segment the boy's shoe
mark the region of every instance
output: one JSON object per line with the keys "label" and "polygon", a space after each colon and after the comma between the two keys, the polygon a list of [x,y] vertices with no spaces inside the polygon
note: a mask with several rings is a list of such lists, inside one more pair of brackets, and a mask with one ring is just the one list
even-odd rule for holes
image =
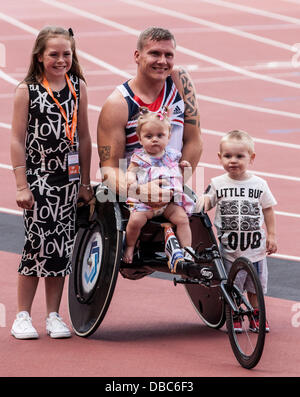
{"label": "boy's shoe", "polygon": [[[253,332],[258,332],[259,326],[259,311],[258,309],[254,309],[253,316],[252,316],[250,321],[249,330]],[[265,332],[267,333],[270,331],[268,322],[266,319]]]}
{"label": "boy's shoe", "polygon": [[11,333],[15,338],[20,339],[37,339],[39,336],[36,330],[33,326],[32,324],[32,320],[28,312],[26,311],[22,311],[17,314],[13,324],[12,326]]}
{"label": "boy's shoe", "polygon": [[69,329],[62,319],[59,315],[59,314],[55,312],[51,312],[46,320],[46,329],[48,336],[49,334],[51,338],[66,338],[71,337],[71,333]]}
{"label": "boy's shoe", "polygon": [[270,332],[270,330],[269,325],[267,319],[266,322],[265,331],[266,333]]}
{"label": "boy's shoe", "polygon": [[238,316],[234,316],[233,319],[233,324],[234,332],[237,333],[242,333],[243,329],[242,328],[242,323]]}

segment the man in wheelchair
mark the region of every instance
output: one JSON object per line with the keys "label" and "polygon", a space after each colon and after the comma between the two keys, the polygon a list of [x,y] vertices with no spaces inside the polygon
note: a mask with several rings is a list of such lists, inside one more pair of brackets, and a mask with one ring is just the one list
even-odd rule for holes
{"label": "man in wheelchair", "polygon": [[[126,158],[128,166],[131,157],[135,150],[141,148],[141,142],[136,132],[138,115],[141,107],[160,114],[161,118],[165,107],[169,108],[171,126],[170,137],[168,135],[167,150],[173,149],[182,153],[181,166],[189,165],[193,173],[196,168],[202,152],[202,143],[200,127],[200,119],[194,86],[188,74],[183,68],[174,66],[176,45],[174,35],[166,29],[151,27],[140,33],[134,55],[134,59],[137,65],[137,71],[135,77],[118,86],[108,98],[104,104],[98,120],[98,148],[102,178],[103,182],[120,197],[127,197],[130,189],[130,198],[144,203],[151,215],[144,211],[143,221],[138,228],[138,233],[144,223],[157,211],[165,208],[164,215],[172,221],[180,219],[184,226],[179,228],[179,239],[182,246],[191,246],[191,235],[186,214],[182,205],[169,204],[171,198],[175,199],[173,186],[166,188],[164,178],[156,179],[152,178],[144,183],[138,182],[135,189],[130,188],[130,180],[126,176],[126,171],[122,170],[121,163]],[[127,240],[128,248],[125,252],[124,257],[125,261],[131,262],[135,242],[137,238],[137,233],[130,237],[130,231]],[[173,211],[182,213],[177,216],[173,215]],[[155,203],[152,196],[156,198]]]}
{"label": "man in wheelchair", "polygon": [[137,149],[132,156],[127,172],[127,185],[129,185],[129,192],[133,189],[136,191],[137,186],[152,180],[164,178],[168,181],[168,187],[173,191],[173,201],[161,207],[156,208],[146,204],[134,198],[128,198],[127,203],[130,207],[131,214],[126,229],[126,248],[123,257],[123,261],[127,263],[131,263],[136,242],[142,228],[148,220],[155,216],[162,215],[176,226],[176,232],[180,245],[183,249],[182,258],[193,260],[191,256],[184,248],[192,250],[191,245],[192,237],[187,214],[191,215],[194,208],[194,201],[187,195],[183,191],[183,184],[182,171],[179,167],[190,166],[187,161],[178,163],[181,157],[181,153],[174,149],[166,147],[170,138],[171,124],[166,111],[158,112],[151,112],[144,106],[139,117],[136,132],[143,149]]}

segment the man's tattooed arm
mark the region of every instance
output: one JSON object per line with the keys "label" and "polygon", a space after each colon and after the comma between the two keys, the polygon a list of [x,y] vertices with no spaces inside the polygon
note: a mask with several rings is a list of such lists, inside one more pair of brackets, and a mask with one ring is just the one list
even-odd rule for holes
{"label": "man's tattooed arm", "polygon": [[111,146],[100,146],[99,145],[98,150],[100,161],[100,163],[106,161],[110,159],[111,155]]}
{"label": "man's tattooed arm", "polygon": [[180,68],[179,71],[179,77],[181,81],[183,88],[183,97],[185,104],[185,110],[184,119],[185,123],[188,123],[197,126],[199,129],[200,125],[199,114],[196,95],[194,87],[189,75],[184,69]]}
{"label": "man's tattooed arm", "polygon": [[174,73],[174,77],[173,81],[178,84],[177,86],[184,102],[184,126],[183,137],[182,160],[187,160],[192,166],[193,171],[195,171],[201,156],[203,143],[202,142],[200,124],[200,117],[196,95],[196,91],[193,83],[189,75],[181,66],[175,69],[177,73]]}

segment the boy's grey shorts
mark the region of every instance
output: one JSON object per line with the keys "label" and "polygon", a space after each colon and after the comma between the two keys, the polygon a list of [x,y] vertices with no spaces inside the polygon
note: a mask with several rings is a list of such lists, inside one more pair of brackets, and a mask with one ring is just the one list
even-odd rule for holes
{"label": "boy's grey shorts", "polygon": [[[263,260],[256,262],[252,262],[254,266],[257,271],[262,287],[264,295],[267,291],[268,270],[267,265],[267,261],[266,256]],[[252,293],[255,293],[254,287],[252,282],[247,275],[245,271],[242,271],[237,274],[236,284],[241,290],[242,291],[248,291]],[[227,272],[228,274],[233,262],[230,261],[224,258],[223,257],[223,262]]]}

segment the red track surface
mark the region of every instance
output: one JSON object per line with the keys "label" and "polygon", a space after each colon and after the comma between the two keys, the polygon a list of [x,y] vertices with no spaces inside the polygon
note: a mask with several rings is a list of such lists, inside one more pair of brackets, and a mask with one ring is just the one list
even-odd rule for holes
{"label": "red track surface", "polygon": [[[0,362],[0,376],[69,376],[74,377],[89,376],[112,377],[184,377],[239,376],[261,377],[300,376],[300,357],[296,354],[299,338],[299,328],[292,327],[292,308],[295,302],[267,297],[266,304],[271,330],[266,339],[266,344],[262,359],[256,368],[250,371],[239,366],[231,350],[225,327],[218,331],[210,329],[202,323],[192,306],[182,286],[174,287],[172,282],[148,277],[138,281],[127,280],[119,277],[111,305],[102,325],[90,338],[85,339],[75,336],[67,340],[52,340],[46,335],[45,324],[43,280],[39,286],[33,312],[33,319],[40,336],[39,340],[19,341],[9,335],[8,328],[0,328],[0,350],[3,358]],[[1,253],[3,260],[0,273],[2,300],[8,309],[7,318],[8,327],[15,317],[15,271],[18,255]],[[67,301],[65,293],[62,305],[62,315],[67,319]]]}
{"label": "red track surface", "polygon": [[[77,42],[77,48],[132,75],[136,71],[133,59],[136,36],[111,25],[112,21],[140,31],[151,24],[165,26],[175,33],[178,46],[177,63],[189,67],[198,94],[275,111],[271,114],[261,111],[236,107],[209,101],[203,97],[199,97],[204,143],[204,151],[201,162],[216,165],[219,136],[207,134],[207,130],[225,132],[234,128],[244,129],[257,138],[299,145],[294,147],[286,147],[263,143],[256,143],[257,157],[252,170],[273,174],[277,177],[265,176],[278,201],[277,211],[286,213],[277,215],[279,255],[300,258],[300,245],[296,243],[300,220],[299,202],[300,192],[299,163],[300,134],[298,113],[299,105],[299,70],[290,66],[293,51],[220,31],[186,20],[137,7],[118,0],[86,1],[62,1],[64,3],[106,19],[106,24],[55,7],[40,1],[24,0],[21,8],[18,0],[1,3],[0,42],[6,45],[6,66],[0,70],[19,81],[23,78],[28,66],[34,35],[28,28],[39,29],[48,24],[72,26]],[[299,376],[299,358],[293,356],[298,345],[299,329],[291,326],[293,302],[267,298],[268,315],[271,327],[263,357],[257,369],[250,372],[239,368],[231,352],[225,332],[211,331],[200,323],[183,290],[165,281],[149,278],[134,282],[119,280],[110,310],[102,326],[93,338],[86,340],[75,337],[67,341],[51,341],[44,334],[44,298],[36,299],[33,314],[42,339],[35,341],[17,341],[8,335],[16,310],[16,272],[18,256],[1,252],[0,283],[0,302],[6,306],[7,327],[0,327],[0,344],[5,360],[0,361],[0,376],[80,376],[84,375],[101,376]],[[153,1],[146,2],[185,14],[228,26],[291,46],[299,40],[299,25],[291,21],[247,13],[243,11],[194,0],[180,1],[175,0]],[[15,186],[10,170],[3,168],[10,164],[9,151],[9,130],[2,123],[11,124],[14,85],[0,77],[0,133],[2,144],[0,150],[0,180],[1,188],[0,207],[7,209],[18,209],[15,203]],[[100,107],[116,85],[122,83],[125,78],[81,57],[81,62],[88,82],[89,104]],[[234,1],[230,3],[247,5],[283,16],[300,19],[300,8],[297,4],[280,0],[250,1]],[[257,79],[224,69],[198,57],[202,54],[252,72],[294,83],[293,87]],[[90,130],[95,144],[96,128],[99,110],[89,109]],[[213,176],[220,174],[220,169],[205,168],[205,186]],[[96,180],[98,156],[95,148],[93,154],[92,179]],[[180,51],[180,46],[195,51],[189,56]],[[66,315],[67,304],[64,300],[61,312]],[[26,24],[18,27],[16,20]],[[290,112],[284,115],[275,112]]]}

